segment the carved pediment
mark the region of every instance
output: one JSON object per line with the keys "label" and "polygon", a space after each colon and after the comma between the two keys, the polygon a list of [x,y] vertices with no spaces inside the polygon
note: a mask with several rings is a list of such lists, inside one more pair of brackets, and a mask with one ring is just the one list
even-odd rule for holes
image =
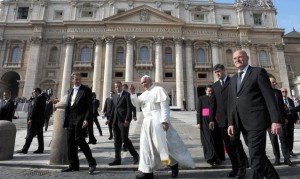
{"label": "carved pediment", "polygon": [[175,24],[182,25],[185,23],[182,20],[153,8],[146,5],[143,5],[127,11],[120,13],[122,14],[117,14],[107,18],[103,19],[104,22],[109,23],[132,23],[159,24]]}

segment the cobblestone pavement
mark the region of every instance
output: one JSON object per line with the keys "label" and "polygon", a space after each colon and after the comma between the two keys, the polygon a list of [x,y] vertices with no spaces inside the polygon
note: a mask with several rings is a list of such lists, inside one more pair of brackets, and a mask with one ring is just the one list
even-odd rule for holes
{"label": "cobblestone pavement", "polygon": [[[95,175],[89,175],[87,171],[88,167],[86,160],[82,153],[79,153],[81,167],[79,172],[63,173],[59,171],[67,165],[49,165],[50,151],[51,149],[50,144],[53,130],[52,125],[53,122],[51,118],[49,129],[44,133],[45,147],[45,154],[33,154],[32,152],[37,149],[37,141],[35,137],[30,148],[28,154],[14,154],[13,160],[0,161],[0,179],[13,178],[27,179],[48,178],[107,178],[111,179],[116,178],[124,179],[125,178],[134,178],[138,174],[137,165],[132,165],[132,158],[128,152],[122,152],[122,165],[111,167],[106,165],[113,160],[114,153],[112,140],[108,140],[108,130],[104,120],[99,120],[103,132],[103,136],[99,136],[96,126],[94,126],[94,131],[97,141],[97,145],[90,145],[94,156],[98,163]],[[200,133],[196,126],[196,112],[171,112],[172,124],[182,138],[193,157],[196,164],[196,169],[181,168],[179,178],[225,178],[226,174],[230,169],[230,162],[227,156],[226,161],[219,166],[213,168],[205,162],[200,142]],[[296,164],[292,168],[285,165],[281,165],[276,168],[282,178],[300,178],[300,126],[296,124],[295,131],[294,153],[299,154],[298,156],[290,159]],[[17,128],[17,133],[15,145],[15,150],[21,149],[25,142],[26,130],[26,113],[19,113],[20,118],[13,121]],[[133,121],[130,127],[130,137],[137,151],[139,148],[139,137],[142,120],[138,120],[137,122]],[[170,169],[163,169],[154,173],[156,178],[170,178]],[[266,152],[272,163],[274,159],[271,144],[267,135],[267,143]],[[245,148],[247,154],[247,147]]]}

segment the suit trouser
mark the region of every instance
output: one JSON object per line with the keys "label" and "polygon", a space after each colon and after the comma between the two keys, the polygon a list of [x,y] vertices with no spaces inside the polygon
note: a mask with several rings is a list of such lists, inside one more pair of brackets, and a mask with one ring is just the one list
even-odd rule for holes
{"label": "suit trouser", "polygon": [[86,142],[85,140],[86,132],[87,129],[86,128],[82,128],[82,126],[78,125],[72,125],[68,127],[68,157],[69,165],[74,168],[79,168],[78,148],[78,145],[84,154],[88,162],[89,166],[92,166],[96,165],[96,162],[92,155],[90,148]]}
{"label": "suit trouser", "polygon": [[90,123],[89,125],[88,123],[88,131],[89,141],[91,142],[95,142],[97,141],[94,135],[93,125],[94,121],[99,131],[100,135],[102,135],[102,131],[99,123],[97,117],[93,117],[93,119]]}
{"label": "suit trouser", "polygon": [[292,152],[293,151],[294,135],[294,123],[291,118],[290,120],[289,118],[289,121],[286,125],[287,131],[286,129],[287,135],[286,133],[287,141],[289,146],[289,150],[291,150],[288,152]]}
{"label": "suit trouser", "polygon": [[43,123],[42,125],[36,126],[29,125],[28,132],[27,134],[25,143],[22,150],[27,152],[29,149],[33,139],[35,136],[36,135],[37,135],[38,145],[38,150],[40,151],[44,151],[44,147],[43,130]]}
{"label": "suit trouser", "polygon": [[266,150],[265,152],[266,146],[266,130],[246,130],[240,123],[239,127],[242,133],[245,140],[246,145],[248,146],[250,159],[251,167],[251,171],[250,178],[253,179],[263,179],[265,175],[266,178],[279,179],[278,173],[270,162],[266,155]]}
{"label": "suit trouser", "polygon": [[128,127],[124,127],[124,123],[118,122],[119,123],[115,123],[111,126],[113,127],[114,139],[115,155],[115,159],[121,159],[121,153],[122,143],[124,143],[127,147],[130,153],[133,157],[137,157],[138,155],[138,154],[135,149],[131,141],[128,137],[128,131],[129,133]]}
{"label": "suit trouser", "polygon": [[230,137],[227,132],[227,128],[221,128],[222,132],[222,136],[225,146],[227,153],[231,161],[232,166],[232,170],[238,171],[237,170],[240,168],[248,168],[248,159],[246,154],[244,150],[241,142],[240,139],[235,137],[231,138]]}
{"label": "suit trouser", "polygon": [[[284,159],[290,159],[290,152],[288,143],[286,135],[287,133],[287,128],[286,124],[285,126],[282,126],[282,130],[281,131],[278,135],[279,135],[279,139],[281,144],[281,149]],[[280,152],[279,147],[278,136],[271,133],[271,128],[268,128],[268,131],[270,139],[273,149],[273,151],[275,158],[279,160],[280,158]]]}

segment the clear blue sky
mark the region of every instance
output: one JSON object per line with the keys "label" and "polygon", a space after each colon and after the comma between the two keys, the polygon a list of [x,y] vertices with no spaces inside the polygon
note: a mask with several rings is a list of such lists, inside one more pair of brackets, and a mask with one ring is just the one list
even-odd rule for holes
{"label": "clear blue sky", "polygon": [[[290,32],[293,30],[293,26],[294,27],[296,31],[300,32],[300,0],[272,0],[272,1],[275,6],[277,10],[277,24],[279,28],[284,28],[285,30],[285,34]],[[214,0],[214,2],[219,3],[233,3],[236,1],[234,0]]]}

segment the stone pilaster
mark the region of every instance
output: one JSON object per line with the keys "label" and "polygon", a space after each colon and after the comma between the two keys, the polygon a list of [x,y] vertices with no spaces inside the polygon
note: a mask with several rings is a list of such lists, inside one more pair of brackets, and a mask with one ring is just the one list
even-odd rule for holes
{"label": "stone pilaster", "polygon": [[94,65],[93,80],[92,91],[95,92],[97,97],[98,97],[102,96],[100,94],[101,76],[101,67],[102,47],[103,39],[101,38],[97,38],[95,39],[94,39],[96,43],[94,55],[95,59],[94,60]]}
{"label": "stone pilaster", "polygon": [[113,50],[114,38],[110,36],[108,36],[105,38],[106,44],[105,61],[104,73],[104,77],[103,88],[102,106],[104,106],[105,99],[108,97],[111,90],[112,84],[112,64]]}
{"label": "stone pilaster", "polygon": [[186,98],[187,102],[187,106],[188,110],[191,109],[195,110],[195,102],[194,79],[194,72],[192,58],[192,41],[190,40],[186,40],[185,44],[186,46],[186,73],[187,85],[186,83],[187,89],[187,94]]}
{"label": "stone pilaster", "polygon": [[253,60],[251,57],[250,47],[251,45],[251,41],[247,40],[243,41],[240,42],[241,48],[242,50],[246,51],[248,56],[249,56],[249,64],[252,65],[253,64],[252,60]]}
{"label": "stone pilaster", "polygon": [[126,49],[126,65],[125,78],[125,82],[132,82],[133,80],[133,48],[134,38],[132,37],[126,37],[127,46]]}
{"label": "stone pilaster", "polygon": [[282,87],[287,88],[288,91],[290,91],[289,81],[288,76],[287,70],[286,63],[284,56],[284,45],[281,43],[275,45],[276,49],[276,53],[278,62],[278,66],[280,75],[279,76],[281,77]]}
{"label": "stone pilaster", "polygon": [[26,71],[25,82],[24,86],[23,95],[24,97],[28,98],[31,96],[33,88],[39,87],[37,83],[38,68],[40,59],[40,51],[42,40],[41,38],[35,37],[30,40],[31,44],[30,49],[30,53]]}
{"label": "stone pilaster", "polygon": [[70,37],[66,37],[68,38],[64,39],[66,44],[66,48],[64,64],[63,71],[63,75],[61,87],[61,91],[60,96],[61,94],[61,99],[66,95],[69,88],[70,88],[70,84],[72,68],[72,63],[73,55],[74,45],[75,39]]}
{"label": "stone pilaster", "polygon": [[156,37],[154,38],[155,44],[155,82],[163,82],[163,72],[162,55],[162,39],[160,37]]}
{"label": "stone pilaster", "polygon": [[[212,50],[212,62],[214,67],[215,65],[220,63],[219,58],[219,52],[218,54],[219,48],[219,44],[220,42],[216,40],[215,41],[211,41],[210,43]],[[215,81],[219,80],[214,76],[216,75],[213,75],[214,81]]]}
{"label": "stone pilaster", "polygon": [[182,50],[182,39],[180,38],[176,38],[174,39],[175,43],[175,49],[176,53],[175,57],[176,61],[176,106],[180,107],[183,111],[183,103],[184,91],[183,74],[183,67]]}

